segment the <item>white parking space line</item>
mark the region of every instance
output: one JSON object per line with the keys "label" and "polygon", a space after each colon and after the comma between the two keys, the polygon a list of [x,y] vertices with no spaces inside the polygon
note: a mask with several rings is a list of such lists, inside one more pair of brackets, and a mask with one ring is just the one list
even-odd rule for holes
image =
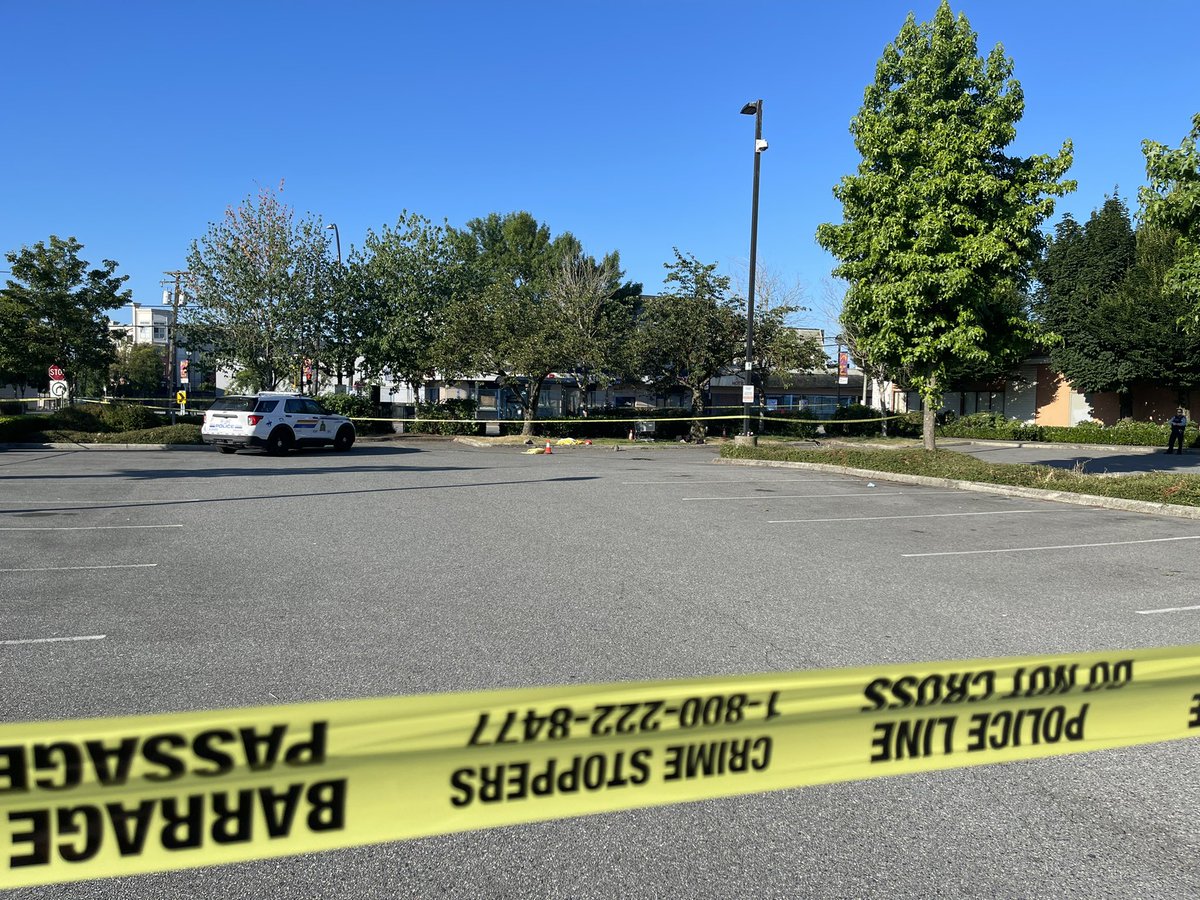
{"label": "white parking space line", "polygon": [[1098,509],[1063,510],[1059,509],[1023,509],[1017,510],[983,511],[947,513],[869,516],[799,519],[777,520],[768,520],[768,524],[830,523],[835,522],[850,522],[905,519],[918,519],[948,517],[1011,515],[1087,512],[1098,512]]}
{"label": "white parking space line", "polygon": [[33,568],[0,568],[0,572],[32,572],[55,571],[97,570],[142,568],[157,567],[158,564],[114,564],[110,565],[78,566],[43,567]]}
{"label": "white parking space line", "polygon": [[901,496],[906,492],[875,492],[866,490],[852,493],[833,493],[794,495],[790,494],[776,494],[768,492],[749,496],[719,497],[687,497],[681,498],[683,502],[716,501],[741,501],[775,499],[802,499],[825,498],[866,497],[891,496]]}
{"label": "white parking space line", "polygon": [[1140,614],[1145,615],[1167,613],[1186,611],[1200,610],[1200,605],[1193,605],[1191,606],[1174,607],[1146,610],[1140,610],[1134,611]]}
{"label": "white parking space line", "polygon": [[39,526],[17,527],[0,527],[0,531],[65,531],[88,530],[147,529],[183,528],[183,524],[168,524],[164,525],[120,525],[98,526]]}
{"label": "white parking space line", "polygon": [[827,483],[840,483],[846,479],[747,479],[725,480],[703,480],[681,477],[674,480],[652,481],[632,481],[620,482],[623,486],[638,485],[678,485],[685,486],[705,484],[749,484],[753,483],[770,484],[804,484]]}
{"label": "white parking space line", "polygon": [[56,637],[4,640],[0,640],[0,645],[13,645],[85,641],[101,640],[106,638],[106,635],[90,635],[86,636]]}
{"label": "white parking space line", "polygon": [[[849,497],[867,498],[897,496],[910,496],[916,493],[912,491],[883,492],[872,490],[863,490],[857,492],[845,493],[806,494],[802,495],[776,494],[768,492],[747,496],[723,497],[688,497],[680,498],[685,502],[710,501],[740,501],[776,499],[844,498]],[[933,490],[920,492],[924,494],[949,493],[962,493],[956,490]]]}
{"label": "white parking space line", "polygon": [[902,558],[909,558],[972,555],[1045,551],[1157,543],[1200,540],[1200,535],[1123,541],[1118,541],[1033,547],[982,549],[984,550],[947,551],[901,554]]}

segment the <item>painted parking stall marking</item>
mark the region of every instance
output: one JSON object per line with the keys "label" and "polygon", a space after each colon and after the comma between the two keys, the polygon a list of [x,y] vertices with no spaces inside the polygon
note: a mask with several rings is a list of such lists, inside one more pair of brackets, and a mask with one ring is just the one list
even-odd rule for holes
{"label": "painted parking stall marking", "polygon": [[936,557],[1049,551],[1146,544],[1200,540],[1200,535],[1190,535],[1173,537],[1060,545],[1037,546],[1012,548],[996,548],[955,551],[943,551],[900,554],[904,558]]}
{"label": "painted parking stall marking", "polygon": [[0,645],[19,645],[40,644],[64,642],[76,642],[102,640],[106,638],[106,635],[87,635],[85,636],[51,637],[0,640]]}
{"label": "painted parking stall marking", "polygon": [[796,524],[874,521],[905,519],[949,518],[959,517],[1048,514],[1068,514],[1100,511],[1092,509],[1069,510],[1049,509],[1021,509],[1019,510],[997,510],[941,513],[838,517],[799,519],[768,520],[768,524]]}
{"label": "painted parking stall marking", "polygon": [[0,527],[0,532],[45,531],[79,531],[102,530],[147,529],[158,529],[183,528],[183,524],[154,524],[138,525],[108,525],[86,526],[44,526]]}
{"label": "painted parking stall marking", "polygon": [[14,573],[23,572],[79,571],[86,570],[109,570],[151,568],[157,567],[158,563],[139,563],[135,564],[114,564],[83,566],[61,566],[18,568],[0,568],[0,572],[10,572]]}
{"label": "painted parking stall marking", "polygon": [[1134,611],[1139,614],[1144,615],[1148,615],[1179,612],[1195,611],[1200,610],[1200,605],[1193,605],[1189,606],[1172,607],[1147,610],[1140,610]]}

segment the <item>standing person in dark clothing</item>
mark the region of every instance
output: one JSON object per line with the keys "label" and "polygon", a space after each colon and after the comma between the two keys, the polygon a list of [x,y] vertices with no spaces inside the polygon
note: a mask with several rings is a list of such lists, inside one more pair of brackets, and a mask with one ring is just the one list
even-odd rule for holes
{"label": "standing person in dark clothing", "polygon": [[1170,432],[1168,448],[1166,452],[1170,454],[1175,447],[1176,454],[1182,454],[1185,430],[1187,423],[1187,418],[1182,407],[1178,407],[1175,415],[1169,420]]}

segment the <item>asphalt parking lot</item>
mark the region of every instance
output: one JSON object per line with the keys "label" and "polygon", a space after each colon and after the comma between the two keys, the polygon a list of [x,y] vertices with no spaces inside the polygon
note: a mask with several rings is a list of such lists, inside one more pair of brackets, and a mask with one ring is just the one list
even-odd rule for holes
{"label": "asphalt parking lot", "polygon": [[[1199,643],[1195,560],[1200,522],[788,470],[717,466],[705,447],[574,448],[545,457],[430,440],[272,457],[208,452],[0,451],[0,720],[7,722],[514,686],[634,680]],[[14,897],[1164,897],[1200,895],[1198,744],[1177,743],[601,815],[301,857],[12,893]]]}

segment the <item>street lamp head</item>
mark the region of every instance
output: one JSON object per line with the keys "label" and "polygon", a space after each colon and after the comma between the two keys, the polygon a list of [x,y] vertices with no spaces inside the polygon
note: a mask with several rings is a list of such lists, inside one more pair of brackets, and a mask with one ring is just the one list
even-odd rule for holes
{"label": "street lamp head", "polygon": [[759,101],[753,101],[745,104],[741,110],[741,114],[746,115],[754,115],[758,113]]}
{"label": "street lamp head", "polygon": [[337,228],[336,224],[330,224],[326,226],[326,230],[337,230]]}

